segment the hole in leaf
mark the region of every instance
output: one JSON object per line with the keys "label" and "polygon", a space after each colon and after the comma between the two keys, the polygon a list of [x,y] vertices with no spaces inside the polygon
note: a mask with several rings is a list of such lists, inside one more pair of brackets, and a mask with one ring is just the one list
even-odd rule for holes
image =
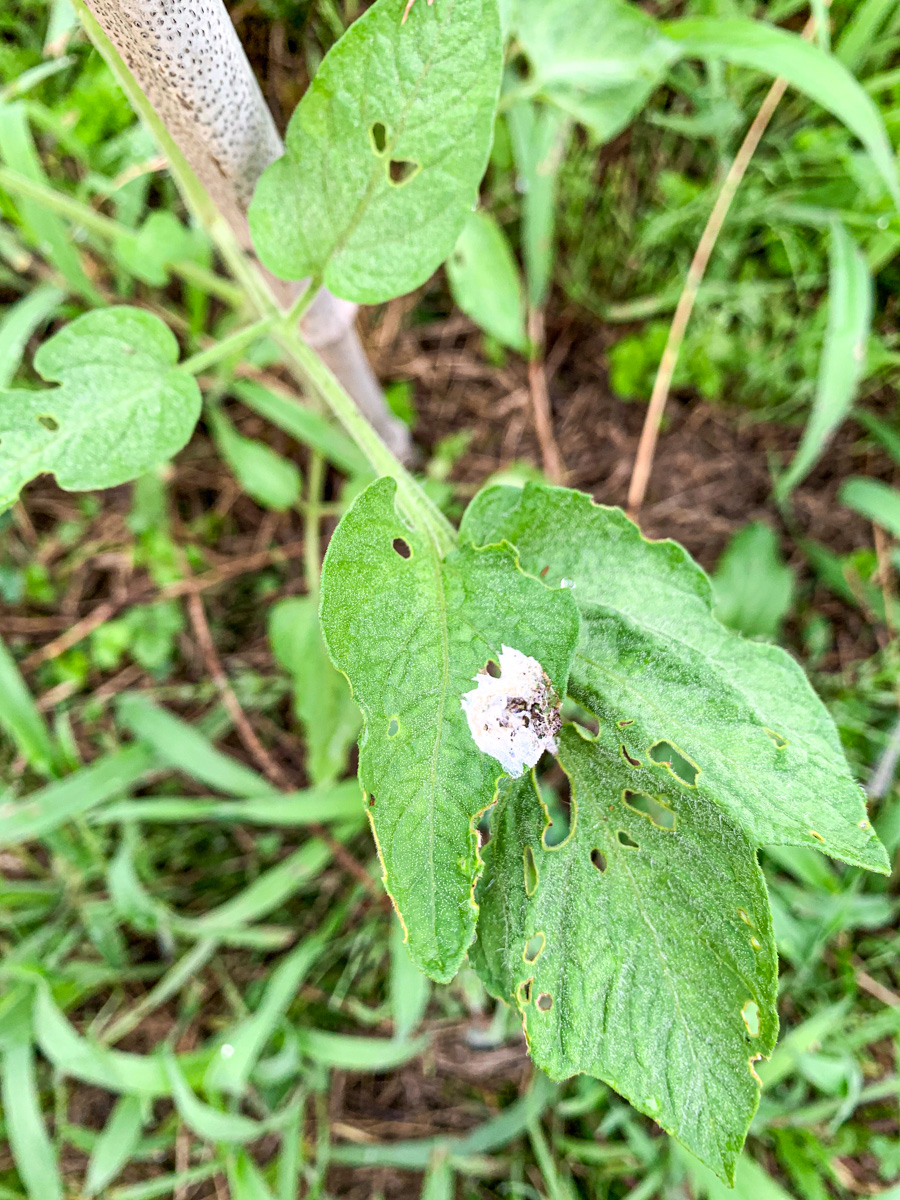
{"label": "hole in leaf", "polygon": [[541,580],[545,578],[549,572],[550,568],[549,564],[541,570],[540,575]]}
{"label": "hole in leaf", "polygon": [[370,133],[375,152],[380,155],[385,151],[387,143],[387,130],[385,125],[381,122],[376,122],[371,126]]}
{"label": "hole in leaf", "polygon": [[368,807],[375,807],[375,796],[372,794],[368,794]]}
{"label": "hole in leaf", "polygon": [[754,928],[753,923],[746,911],[741,908],[738,908],[737,913],[741,920],[750,928]]}
{"label": "hole in leaf", "polygon": [[778,750],[784,750],[788,745],[788,741],[784,737],[773,730],[764,727],[765,731],[773,741]]}
{"label": "hole in leaf", "polygon": [[537,1008],[542,1012],[547,1012],[551,1010],[553,1005],[553,999],[551,995],[547,993],[540,993],[537,998],[536,1003]]}
{"label": "hole in leaf", "polygon": [[688,786],[696,786],[696,781],[701,769],[679,751],[673,744],[667,741],[662,741],[653,745],[649,751],[652,761],[659,765],[663,766],[676,778]]}
{"label": "hole in leaf", "polygon": [[484,668],[485,673],[495,679],[500,678],[501,674],[501,670],[497,662],[492,660],[488,660]]}
{"label": "hole in leaf", "polygon": [[630,808],[648,819],[658,827],[670,831],[676,829],[677,819],[676,814],[659,798],[654,797],[646,793],[626,790],[623,794],[623,802]]}
{"label": "hole in leaf", "polygon": [[531,999],[531,990],[533,979],[529,979],[520,983],[516,990],[516,999],[520,1007],[528,1004]]}
{"label": "hole in leaf", "polygon": [[761,943],[755,936],[751,936],[749,940],[752,948],[757,951],[761,949]]}
{"label": "hole in leaf", "polygon": [[741,1015],[749,1035],[754,1038],[759,1036],[760,1030],[759,1008],[755,1001],[751,999],[746,1001],[741,1011]]}
{"label": "hole in leaf", "polygon": [[394,737],[398,733],[400,726],[396,717],[392,717],[389,724],[387,733],[388,737]]}
{"label": "hole in leaf", "polygon": [[405,559],[410,559],[412,552],[410,546],[404,539],[399,537],[394,539],[392,545],[395,552],[401,557]]}
{"label": "hole in leaf", "polygon": [[536,863],[534,853],[531,847],[526,845],[523,854],[524,878],[524,883],[526,894],[529,897],[533,895],[538,885],[539,879],[539,874]]}
{"label": "hole in leaf", "polygon": [[572,814],[571,788],[569,778],[556,762],[547,771],[539,777],[539,785],[542,799],[551,823],[542,834],[542,843],[545,848],[552,849],[559,846],[567,840],[571,832]]}
{"label": "hole in leaf", "polygon": [[639,844],[632,839],[625,831],[619,830],[617,834],[618,841],[623,847],[632,848],[639,850],[640,848]]}
{"label": "hole in leaf", "polygon": [[821,843],[825,842],[825,837],[816,831],[811,829],[809,832],[811,837]]}
{"label": "hole in leaf", "polygon": [[591,853],[591,861],[593,865],[600,873],[604,873],[607,868],[607,861],[606,857],[602,851],[595,848]]}
{"label": "hole in leaf", "polygon": [[628,719],[626,720],[621,720],[617,722],[618,728],[623,729],[627,728],[635,723],[633,719]]}
{"label": "hole in leaf", "polygon": [[407,183],[417,174],[420,169],[420,165],[416,162],[408,160],[394,160],[392,159],[389,164],[389,177],[392,184],[396,186],[402,186]]}
{"label": "hole in leaf", "polygon": [[40,415],[36,418],[39,424],[48,431],[54,433],[59,430],[59,423],[54,417],[44,414],[46,415]]}
{"label": "hole in leaf", "polygon": [[544,932],[540,932],[535,935],[527,942],[523,955],[523,960],[529,964],[533,964],[544,950],[546,943]]}
{"label": "hole in leaf", "polygon": [[636,769],[640,768],[642,765],[641,761],[631,756],[623,743],[620,747],[621,754],[625,761],[631,766]]}

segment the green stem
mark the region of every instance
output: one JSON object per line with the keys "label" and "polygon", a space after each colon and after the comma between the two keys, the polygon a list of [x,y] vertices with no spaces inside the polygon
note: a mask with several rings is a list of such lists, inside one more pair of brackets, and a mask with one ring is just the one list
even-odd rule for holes
{"label": "green stem", "polygon": [[243,351],[270,331],[279,319],[275,316],[266,316],[239,330],[211,346],[182,361],[180,369],[190,374],[196,375],[230,357]]}
{"label": "green stem", "polygon": [[284,353],[289,367],[307,385],[319,394],[365,455],[378,474],[391,476],[397,483],[400,506],[407,518],[432,538],[442,557],[456,545],[456,534],[453,527],[386,445],[361,413],[352,399],[318,355],[306,344],[296,330],[282,325],[275,330],[274,336]]}
{"label": "green stem", "polygon": [[320,277],[314,277],[307,282],[307,286],[288,311],[285,320],[288,325],[298,325],[305,315],[322,286],[322,281]]}
{"label": "green stem", "polygon": [[[0,166],[0,188],[14,196],[30,199],[102,238],[115,242],[136,236],[136,231],[114,219],[97,212],[88,205],[8,168]],[[221,299],[233,307],[240,307],[246,303],[244,290],[199,264],[188,261],[178,261],[169,264],[173,273]]]}

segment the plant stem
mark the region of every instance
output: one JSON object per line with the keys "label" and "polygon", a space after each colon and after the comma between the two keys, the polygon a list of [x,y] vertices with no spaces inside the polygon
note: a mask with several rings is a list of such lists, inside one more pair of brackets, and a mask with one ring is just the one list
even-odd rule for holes
{"label": "plant stem", "polygon": [[262,318],[238,330],[234,333],[209,347],[182,361],[180,369],[192,375],[196,375],[227,358],[243,351],[270,331],[279,318],[273,315]]}
{"label": "plant stem", "polygon": [[313,277],[308,281],[305,289],[289,309],[285,319],[287,323],[298,326],[315,299],[322,285],[321,277]]}
{"label": "plant stem", "polygon": [[414,479],[389,449],[359,411],[352,399],[321,359],[303,340],[295,328],[282,325],[273,332],[286,357],[289,368],[297,374],[303,383],[312,388],[319,394],[379,474],[391,476],[397,482],[400,505],[406,517],[432,537],[441,555],[450,551],[456,544],[455,530]]}

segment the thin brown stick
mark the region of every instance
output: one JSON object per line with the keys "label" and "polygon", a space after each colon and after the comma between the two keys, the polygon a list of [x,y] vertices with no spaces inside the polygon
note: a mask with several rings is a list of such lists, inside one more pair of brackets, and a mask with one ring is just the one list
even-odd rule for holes
{"label": "thin brown stick", "polygon": [[[718,238],[737,192],[754,154],[788,86],[787,79],[778,76],[771,86],[725,178],[692,260],[676,309],[654,385],[639,444],[628,495],[627,507],[630,517],[635,518],[643,504],[650,478],[661,424],[687,328],[694,309],[698,293]],[[816,18],[810,18],[801,35],[806,39],[813,37]]]}
{"label": "thin brown stick", "polygon": [[534,422],[540,448],[544,473],[553,484],[563,484],[566,472],[560,451],[553,432],[551,407],[543,356],[545,331],[544,326],[544,316],[542,310],[533,310],[529,316],[528,333],[534,349],[528,363],[528,377],[532,403]]}

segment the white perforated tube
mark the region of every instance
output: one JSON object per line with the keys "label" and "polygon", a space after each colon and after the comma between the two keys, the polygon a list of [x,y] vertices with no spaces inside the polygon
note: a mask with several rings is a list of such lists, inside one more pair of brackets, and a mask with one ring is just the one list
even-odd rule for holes
{"label": "white perforated tube", "polygon": [[[222,0],[85,0],[89,8],[156,112],[181,153],[245,248],[252,248],[245,214],[258,177],[269,164],[283,154],[283,146],[260,89]],[[357,306],[321,290],[302,323],[304,333],[393,451],[406,460],[411,456],[411,444],[407,428],[390,413],[353,324]]]}

